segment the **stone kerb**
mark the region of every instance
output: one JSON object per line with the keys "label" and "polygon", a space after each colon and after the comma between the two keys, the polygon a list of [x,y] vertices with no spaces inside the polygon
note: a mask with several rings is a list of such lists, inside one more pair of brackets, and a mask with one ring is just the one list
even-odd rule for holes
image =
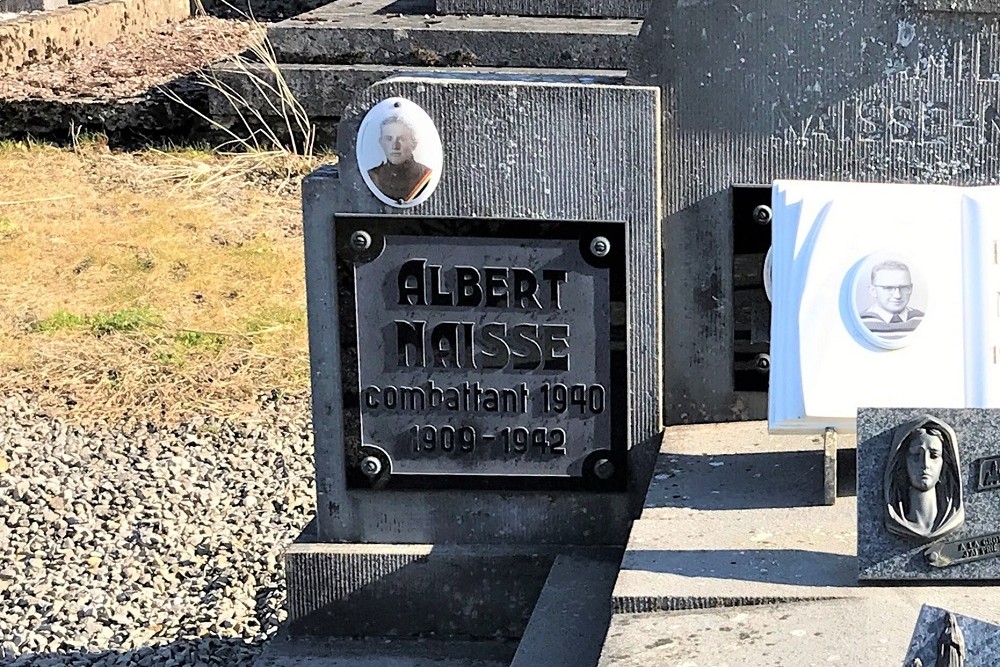
{"label": "stone kerb", "polygon": [[628,82],[663,88],[664,122],[665,264],[671,268],[663,296],[669,308],[665,316],[665,375],[671,379],[664,398],[668,424],[764,418],[765,402],[750,411],[733,385],[733,321],[736,311],[733,284],[733,185],[770,183],[777,179],[872,181],[974,185],[996,183],[1000,154],[996,101],[1000,91],[999,22],[996,16],[955,11],[923,12],[908,2],[863,3],[859,0],[766,0],[750,10],[721,3],[654,0],[630,59]]}
{"label": "stone kerb", "polygon": [[650,0],[589,0],[585,2],[578,0],[436,0],[437,13],[452,14],[500,14],[579,17],[628,18],[641,18],[645,16],[650,4]]}
{"label": "stone kerb", "polygon": [[[363,91],[344,113],[339,132],[339,176],[323,169],[304,183],[304,209],[317,471],[317,503],[320,540],[373,542],[470,542],[622,544],[630,514],[641,505],[660,433],[660,269],[658,95],[656,88],[583,84],[573,79],[531,82],[511,80],[467,80],[439,75],[433,78],[403,77],[387,79]],[[343,425],[340,410],[338,335],[328,313],[336,309],[337,297],[330,274],[333,214],[382,214],[625,222],[629,237],[629,416],[629,494],[461,492],[347,491],[344,479]],[[428,201],[414,208],[401,210],[383,205],[367,190],[354,156],[356,138],[364,113],[378,102],[390,97],[405,97],[422,107],[434,121],[442,139],[445,159],[440,185]]]}
{"label": "stone kerb", "polygon": [[191,15],[190,0],[92,0],[83,4],[69,6],[46,12],[29,14],[0,24],[0,74],[6,74],[30,63],[62,56],[77,49],[107,44],[125,35],[141,33],[169,22],[183,20]]}

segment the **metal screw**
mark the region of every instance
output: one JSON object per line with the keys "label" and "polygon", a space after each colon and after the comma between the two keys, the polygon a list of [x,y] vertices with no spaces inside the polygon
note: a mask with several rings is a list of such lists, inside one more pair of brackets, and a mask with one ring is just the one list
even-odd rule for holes
{"label": "metal screw", "polygon": [[759,353],[754,359],[754,366],[757,371],[764,373],[768,373],[771,365],[769,354],[765,353]]}
{"label": "metal screw", "polygon": [[612,478],[615,472],[614,464],[608,458],[602,458],[597,460],[594,466],[593,472],[598,479],[606,481]]}
{"label": "metal screw", "polygon": [[940,560],[940,554],[932,551],[927,554],[927,559],[929,563],[935,563]]}
{"label": "metal screw", "polygon": [[350,242],[353,248],[360,251],[366,250],[370,248],[372,243],[372,238],[368,233],[362,230],[354,231],[350,238]]}
{"label": "metal screw", "polygon": [[605,257],[610,253],[611,245],[609,240],[601,235],[593,239],[590,244],[590,251],[597,257]]}
{"label": "metal screw", "polygon": [[369,477],[375,477],[382,471],[382,463],[377,457],[371,456],[367,456],[361,460],[360,466],[362,473]]}
{"label": "metal screw", "polygon": [[766,205],[758,205],[753,209],[752,216],[755,222],[761,225],[770,224],[773,216],[771,208]]}

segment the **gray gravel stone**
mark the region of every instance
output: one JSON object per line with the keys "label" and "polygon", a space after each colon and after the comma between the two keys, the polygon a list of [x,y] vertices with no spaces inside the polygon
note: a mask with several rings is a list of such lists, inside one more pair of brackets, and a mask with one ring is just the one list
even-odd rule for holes
{"label": "gray gravel stone", "polygon": [[11,465],[0,477],[0,654],[4,666],[92,666],[249,665],[284,617],[283,552],[312,518],[314,498],[311,428],[307,398],[263,397],[257,415],[238,423],[206,417],[179,424],[152,424],[133,419],[87,427],[50,418],[28,394],[0,396],[0,453]]}

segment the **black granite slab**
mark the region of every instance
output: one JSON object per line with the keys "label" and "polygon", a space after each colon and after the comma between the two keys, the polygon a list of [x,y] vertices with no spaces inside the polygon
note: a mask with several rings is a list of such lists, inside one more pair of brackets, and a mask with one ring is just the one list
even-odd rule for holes
{"label": "black granite slab", "polygon": [[[960,581],[1000,579],[1000,547],[994,556],[944,567],[931,567],[924,552],[932,545],[968,540],[1000,533],[1000,489],[978,491],[979,461],[1000,454],[1000,410],[909,408],[905,409],[863,408],[858,411],[857,449],[858,561],[859,581],[892,580],[953,580]],[[963,524],[952,533],[938,540],[924,542],[891,534],[885,527],[884,492],[884,473],[890,454],[894,429],[926,413],[936,417],[954,429],[957,439],[965,516]]]}
{"label": "black granite slab", "polygon": [[[953,614],[958,630],[957,636],[947,637],[943,641],[957,653],[961,653],[965,661],[957,663],[967,667],[994,667],[1000,659],[1000,626],[958,614]],[[912,667],[919,665],[926,667],[945,666],[938,660],[939,646],[942,642],[942,633],[949,624],[947,616],[949,611],[924,604],[921,609],[903,666]],[[946,665],[955,664],[944,661]]]}

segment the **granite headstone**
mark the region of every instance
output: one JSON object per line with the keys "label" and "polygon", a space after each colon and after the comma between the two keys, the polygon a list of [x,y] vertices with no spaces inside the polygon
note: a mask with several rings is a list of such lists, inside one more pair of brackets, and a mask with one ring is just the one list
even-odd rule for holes
{"label": "granite headstone", "polygon": [[[656,88],[603,85],[567,76],[520,81],[512,76],[439,75],[392,77],[361,92],[343,115],[338,134],[340,162],[312,173],[302,184],[317,493],[315,530],[285,552],[290,634],[337,636],[521,636],[556,555],[584,544],[588,550],[620,549],[643,502],[661,432],[659,254],[659,92]],[[503,365],[503,347],[480,336],[471,350],[467,331],[502,333],[520,330]],[[616,483],[608,489],[564,483],[588,468]],[[617,461],[572,467],[593,446],[620,452]],[[603,396],[594,383],[627,372],[627,388]],[[394,170],[377,165],[415,142],[417,149]],[[524,356],[526,337],[552,332],[534,354]],[[425,171],[441,170],[436,190],[421,189]],[[437,134],[443,155],[419,154]],[[434,131],[422,125],[419,114],[401,115],[413,105],[428,116]],[[366,126],[376,107],[395,111]],[[568,403],[560,390],[546,381],[568,384]],[[567,363],[564,337],[569,341],[572,366]],[[503,625],[484,630],[497,617]],[[447,392],[447,412],[438,409]]]}
{"label": "granite headstone", "polygon": [[901,665],[905,667],[992,667],[997,664],[1000,654],[1000,626],[924,604],[921,609],[906,657]]}
{"label": "granite headstone", "polygon": [[664,202],[665,302],[665,403],[668,423],[764,418],[767,392],[737,387],[733,361],[743,343],[736,334],[743,311],[766,307],[767,301],[736,285],[733,258],[741,255],[737,236],[741,186],[785,179],[964,184],[996,184],[1000,154],[1000,25],[994,4],[978,0],[937,0],[869,2],[862,0],[763,0],[752,2],[654,0],[632,52],[627,80],[663,89]]}
{"label": "granite headstone", "polygon": [[997,458],[1000,452],[1000,410],[980,409],[919,409],[865,408],[858,410],[857,479],[859,580],[864,581],[889,580],[1000,580],[1000,487],[995,482],[1000,474]]}

